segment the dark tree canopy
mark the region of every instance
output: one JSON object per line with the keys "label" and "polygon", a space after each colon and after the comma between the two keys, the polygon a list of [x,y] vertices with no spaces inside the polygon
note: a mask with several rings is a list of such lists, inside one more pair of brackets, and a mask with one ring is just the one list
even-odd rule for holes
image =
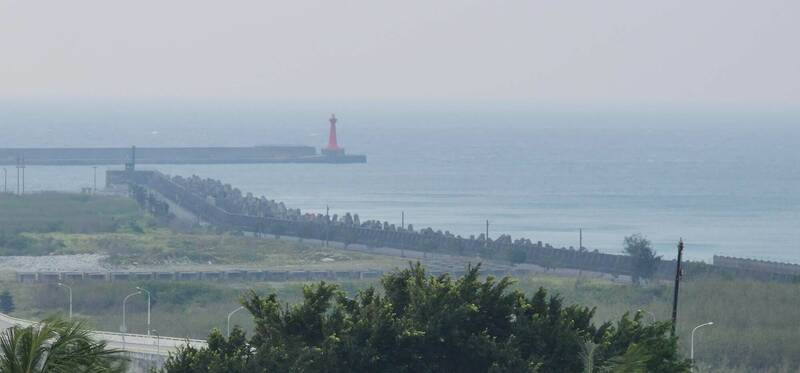
{"label": "dark tree canopy", "polygon": [[634,262],[633,274],[632,279],[634,283],[639,284],[642,279],[648,280],[652,278],[658,267],[661,258],[651,246],[651,242],[647,238],[640,234],[635,234],[624,238],[624,251],[633,258]]}
{"label": "dark tree canopy", "polygon": [[0,312],[7,314],[11,313],[15,310],[15,306],[14,302],[13,297],[8,290],[4,290],[0,295]]}
{"label": "dark tree canopy", "polygon": [[[509,278],[480,280],[478,268],[470,268],[464,277],[456,279],[449,276],[428,276],[423,268],[418,264],[410,268],[387,275],[381,280],[382,291],[369,287],[350,299],[334,285],[323,282],[304,287],[302,303],[292,306],[281,304],[274,294],[264,297],[252,292],[242,301],[255,318],[255,334],[249,340],[238,327],[227,340],[217,330],[210,335],[208,349],[185,348],[168,360],[163,370],[168,373],[191,372],[485,372],[584,372],[587,365],[592,372],[604,372],[615,367],[628,367],[626,371],[664,373],[689,372],[690,363],[677,354],[677,340],[668,336],[669,323],[646,325],[641,321],[641,315],[625,316],[614,324],[592,325],[594,309],[576,305],[564,305],[561,298],[542,289],[530,297],[510,288],[512,282]],[[592,354],[586,355],[587,346],[592,346]]]}

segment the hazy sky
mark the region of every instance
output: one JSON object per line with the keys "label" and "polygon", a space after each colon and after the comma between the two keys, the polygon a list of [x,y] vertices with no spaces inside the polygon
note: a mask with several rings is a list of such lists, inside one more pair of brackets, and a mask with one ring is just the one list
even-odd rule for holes
{"label": "hazy sky", "polygon": [[512,100],[551,103],[679,103],[798,106],[800,98],[800,0],[536,1],[406,0],[318,1],[92,0],[0,0],[0,98],[133,98],[384,99]]}

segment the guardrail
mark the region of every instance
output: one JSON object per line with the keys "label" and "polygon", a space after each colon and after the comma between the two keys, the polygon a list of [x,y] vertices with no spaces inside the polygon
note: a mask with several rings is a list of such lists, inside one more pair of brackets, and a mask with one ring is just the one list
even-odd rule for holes
{"label": "guardrail", "polygon": [[0,321],[1,321],[7,324],[13,325],[17,325],[25,327],[27,327],[38,323],[27,320],[18,318],[17,318],[1,313],[0,314]]}
{"label": "guardrail", "polygon": [[[147,341],[147,343],[142,343],[140,344],[155,343],[161,343],[166,342],[168,346],[178,347],[179,346],[188,345],[194,347],[207,347],[207,342],[203,340],[184,338],[180,338],[164,336],[157,336],[126,333],[120,333],[100,331],[93,331],[92,334],[101,338],[102,340],[119,342],[132,343],[139,341]],[[165,347],[165,345],[160,346]]]}
{"label": "guardrail", "polygon": [[15,272],[16,281],[20,283],[46,283],[88,281],[107,281],[111,282],[126,281],[148,281],[152,280],[169,281],[263,281],[278,282],[301,281],[336,280],[358,280],[379,277],[386,271],[382,269],[352,270],[340,271],[311,271],[307,270],[291,271],[252,270],[244,269],[226,270],[167,271],[127,271],[79,272],[75,271]]}
{"label": "guardrail", "polygon": [[[158,355],[167,355],[181,346],[191,346],[197,348],[202,348],[207,347],[207,342],[203,340],[184,338],[179,338],[164,336],[157,336],[137,334],[100,331],[90,331],[92,336],[129,352],[134,352]],[[27,327],[38,324],[38,322],[17,318],[4,314],[0,313],[0,321],[6,324]]]}

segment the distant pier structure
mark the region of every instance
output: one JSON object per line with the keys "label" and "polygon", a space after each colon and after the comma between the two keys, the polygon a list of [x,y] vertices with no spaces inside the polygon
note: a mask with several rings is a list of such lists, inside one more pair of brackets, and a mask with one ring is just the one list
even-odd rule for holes
{"label": "distant pier structure", "polygon": [[19,159],[24,159],[26,165],[87,165],[92,166],[125,164],[126,169],[134,170],[136,164],[247,164],[270,163],[366,163],[367,159],[366,155],[354,155],[346,154],[344,149],[338,145],[336,130],[337,119],[333,114],[330,119],[330,132],[328,146],[319,152],[313,146],[293,146],[275,145],[244,147],[179,147],[87,148],[0,148],[0,165],[19,165]]}

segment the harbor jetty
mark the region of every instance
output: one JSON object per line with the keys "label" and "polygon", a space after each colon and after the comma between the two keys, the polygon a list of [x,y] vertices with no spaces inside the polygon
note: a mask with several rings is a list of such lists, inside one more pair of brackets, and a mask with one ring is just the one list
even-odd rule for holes
{"label": "harbor jetty", "polygon": [[0,148],[0,165],[15,165],[20,168],[29,165],[49,165],[56,166],[79,165],[114,165],[126,163],[132,164],[233,164],[282,163],[366,163],[367,159],[366,155],[355,155],[347,154],[344,148],[338,145],[336,130],[337,119],[333,114],[330,119],[330,128],[328,146],[319,151],[311,146],[287,146],[279,145],[240,147],[138,147],[126,148],[122,147],[78,148]]}

